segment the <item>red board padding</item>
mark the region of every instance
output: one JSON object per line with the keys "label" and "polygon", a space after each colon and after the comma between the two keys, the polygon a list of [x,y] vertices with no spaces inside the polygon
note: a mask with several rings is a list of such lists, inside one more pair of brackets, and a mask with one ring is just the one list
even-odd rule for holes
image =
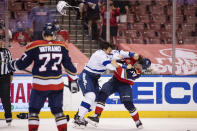
{"label": "red board padding", "polygon": [[[157,74],[171,74],[172,70],[172,64],[171,60],[172,56],[172,45],[170,44],[119,44],[119,49],[127,50],[128,51],[132,51],[143,55],[143,56],[151,59],[152,63],[151,67],[154,73]],[[175,53],[176,59],[175,67],[176,69],[176,74],[179,75],[197,75],[197,45],[187,44],[183,44],[185,45],[176,45],[176,55]]]}
{"label": "red board padding", "polygon": [[[72,60],[72,61],[77,69],[77,72],[78,74],[82,71],[84,67],[87,63],[89,59],[89,58],[80,51],[75,45],[70,43],[69,45],[68,43],[69,54]],[[24,52],[25,51],[25,47],[23,46],[21,46],[17,43],[11,43],[11,47],[9,47],[9,49],[11,52],[13,59],[20,58]],[[16,71],[16,73],[21,74],[19,73],[26,74],[26,72],[22,71]],[[31,71],[32,66],[30,66],[26,69],[30,71]]]}

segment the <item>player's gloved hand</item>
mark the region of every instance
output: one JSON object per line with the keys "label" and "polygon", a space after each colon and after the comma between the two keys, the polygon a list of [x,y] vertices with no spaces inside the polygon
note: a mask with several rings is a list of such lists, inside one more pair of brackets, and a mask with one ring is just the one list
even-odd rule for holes
{"label": "player's gloved hand", "polygon": [[13,62],[8,62],[7,67],[8,65],[8,70],[14,72],[16,71],[16,69],[14,65],[16,61],[11,61]]}
{"label": "player's gloved hand", "polygon": [[126,68],[127,69],[131,69],[133,66],[130,64],[128,64]]}
{"label": "player's gloved hand", "polygon": [[71,83],[69,80],[69,85],[68,85],[71,92],[72,93],[77,93],[79,91],[79,87],[77,81],[78,80],[73,80]]}
{"label": "player's gloved hand", "polygon": [[68,123],[70,119],[69,115],[64,116],[66,117],[67,121]]}
{"label": "player's gloved hand", "polygon": [[17,116],[17,118],[22,119],[28,119],[28,113],[19,113]]}

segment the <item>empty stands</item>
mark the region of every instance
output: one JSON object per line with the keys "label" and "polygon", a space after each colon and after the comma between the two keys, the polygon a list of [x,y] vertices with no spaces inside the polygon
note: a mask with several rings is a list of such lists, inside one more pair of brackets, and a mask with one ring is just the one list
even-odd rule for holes
{"label": "empty stands", "polygon": [[[130,2],[131,6],[130,12],[129,12],[128,16],[127,23],[122,23],[118,25],[119,29],[118,30],[118,36],[117,38],[119,42],[127,41],[128,43],[132,44],[136,43],[141,44],[153,44],[158,42],[162,44],[171,44],[172,42],[172,19],[173,17],[172,0],[136,0]],[[177,43],[180,44],[188,43],[189,44],[197,44],[197,7],[197,3],[189,4],[187,2],[181,1],[177,1],[176,16],[176,29]],[[126,39],[127,40],[122,40],[122,39]],[[120,39],[121,36],[121,41]]]}

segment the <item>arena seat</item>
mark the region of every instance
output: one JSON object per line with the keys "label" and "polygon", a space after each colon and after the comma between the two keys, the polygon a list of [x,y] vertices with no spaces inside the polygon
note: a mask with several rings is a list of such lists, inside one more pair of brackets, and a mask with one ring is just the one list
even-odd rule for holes
{"label": "arena seat", "polygon": [[143,36],[150,38],[152,38],[156,37],[156,31],[154,30],[147,30],[143,32]]}
{"label": "arena seat", "polygon": [[137,30],[127,30],[126,32],[126,36],[129,38],[136,38],[137,36]]}
{"label": "arena seat", "polygon": [[187,16],[187,23],[192,24],[193,24],[197,23],[197,17],[193,16]]}
{"label": "arena seat", "polygon": [[134,23],[134,14],[129,14],[127,17],[127,22],[132,23]]}
{"label": "arena seat", "polygon": [[150,23],[149,25],[150,29],[155,30],[160,30],[161,28],[161,24],[159,23]]}
{"label": "arena seat", "polygon": [[163,6],[157,5],[159,6],[151,6],[150,8],[150,12],[151,14],[162,15],[164,14],[164,11]]}
{"label": "arena seat", "polygon": [[145,30],[144,29],[144,23],[134,23],[133,26],[133,28],[139,31]]}
{"label": "arena seat", "polygon": [[161,43],[161,40],[158,38],[150,38],[149,41],[150,44],[156,44]]}
{"label": "arena seat", "polygon": [[140,22],[147,23],[151,22],[150,21],[150,19],[149,15],[140,15],[139,18],[140,18]]}
{"label": "arena seat", "polygon": [[117,37],[116,36],[114,40],[116,41],[114,43],[116,46],[120,43],[127,43],[127,37],[123,36],[124,37],[118,36]]}
{"label": "arena seat", "polygon": [[[130,12],[128,15],[128,19],[127,24],[123,25],[128,28],[123,32],[119,31],[121,32],[118,35],[122,37],[126,35],[126,39],[128,40],[123,40],[131,43],[142,43],[143,40],[145,44],[152,43],[157,43],[154,41],[157,41],[161,43],[171,44],[172,42],[172,17],[173,19],[172,12],[173,12],[172,5],[172,0],[136,0],[130,2],[132,6],[131,7]],[[193,38],[194,43],[196,43],[195,39],[196,39],[194,32],[193,34],[191,33],[196,31],[195,24],[197,24],[197,6],[194,5],[196,4],[187,4],[186,6],[185,2],[179,3],[181,2],[179,2],[176,7],[177,7],[176,14],[176,24],[177,38],[179,42],[184,41],[185,37],[184,36],[190,37],[194,37]],[[193,40],[188,39],[185,41],[189,41],[191,42]],[[156,34],[152,33],[154,32],[158,32]],[[119,27],[122,28],[123,24]],[[151,30],[153,30],[152,32],[151,34]],[[131,31],[128,30],[133,30]]]}
{"label": "arena seat", "polygon": [[193,37],[186,37],[183,39],[183,43],[194,44],[196,43],[197,45],[197,42],[195,38]]}
{"label": "arena seat", "polygon": [[133,38],[133,43],[138,44],[144,44],[144,42],[143,38]]}
{"label": "arena seat", "polygon": [[22,2],[12,2],[14,3],[9,3],[8,8],[10,11],[22,11],[23,10],[22,7]]}

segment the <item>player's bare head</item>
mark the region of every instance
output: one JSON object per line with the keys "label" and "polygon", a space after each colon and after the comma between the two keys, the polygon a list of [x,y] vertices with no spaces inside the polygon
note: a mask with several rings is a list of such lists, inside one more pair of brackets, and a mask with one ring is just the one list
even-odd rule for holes
{"label": "player's bare head", "polygon": [[106,41],[102,41],[100,46],[102,50],[103,50],[108,54],[110,54],[112,49],[114,49],[114,45],[111,43]]}
{"label": "player's bare head", "polygon": [[42,34],[44,39],[47,40],[55,40],[56,32],[56,28],[54,24],[50,23],[46,23],[43,29],[43,30]]}

